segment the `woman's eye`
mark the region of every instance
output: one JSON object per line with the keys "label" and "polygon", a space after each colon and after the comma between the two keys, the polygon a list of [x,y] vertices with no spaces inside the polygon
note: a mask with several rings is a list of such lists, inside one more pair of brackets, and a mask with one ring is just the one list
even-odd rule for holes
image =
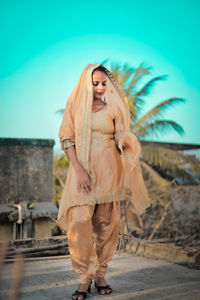
{"label": "woman's eye", "polygon": [[[98,86],[99,83],[97,82],[98,83],[93,83],[94,86]],[[103,86],[106,86],[106,83],[102,83]]]}

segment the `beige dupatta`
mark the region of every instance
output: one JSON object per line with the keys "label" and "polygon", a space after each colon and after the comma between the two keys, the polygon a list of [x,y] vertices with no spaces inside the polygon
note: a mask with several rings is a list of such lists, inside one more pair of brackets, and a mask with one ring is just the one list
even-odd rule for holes
{"label": "beige dupatta", "polygon": [[76,151],[78,159],[86,171],[90,172],[89,160],[89,156],[91,137],[91,123],[93,98],[92,81],[92,74],[93,70],[100,66],[104,69],[107,76],[107,89],[105,94],[106,102],[115,103],[119,108],[123,117],[123,124],[121,129],[115,136],[116,143],[121,152],[121,156],[123,164],[124,180],[124,188],[127,192],[127,196],[133,204],[135,209],[138,214],[142,214],[150,204],[150,202],[146,188],[143,179],[139,165],[139,161],[138,157],[141,152],[141,147],[136,136],[130,132],[130,114],[128,101],[122,88],[109,70],[100,64],[88,64],[84,69],[76,85],[67,101],[64,114],[59,133],[60,142],[63,150],[70,145],[76,145]]}

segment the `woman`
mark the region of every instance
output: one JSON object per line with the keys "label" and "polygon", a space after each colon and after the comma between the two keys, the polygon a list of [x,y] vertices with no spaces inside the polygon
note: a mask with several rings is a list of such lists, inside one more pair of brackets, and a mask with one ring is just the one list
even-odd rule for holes
{"label": "woman", "polygon": [[105,276],[108,262],[114,254],[118,240],[120,217],[120,200],[128,199],[132,202],[137,213],[141,215],[150,204],[139,166],[138,156],[141,150],[138,140],[129,130],[130,115],[128,103],[123,90],[110,71],[100,64],[96,65],[88,64],[83,71],[77,84],[71,94],[67,102],[59,133],[61,146],[69,159],[70,164],[60,203],[57,221],[58,226],[68,235],[69,249],[73,267],[80,277],[80,285],[71,298],[81,300],[86,297],[93,279],[95,279],[95,286],[100,295],[112,293],[112,289],[105,280]]}

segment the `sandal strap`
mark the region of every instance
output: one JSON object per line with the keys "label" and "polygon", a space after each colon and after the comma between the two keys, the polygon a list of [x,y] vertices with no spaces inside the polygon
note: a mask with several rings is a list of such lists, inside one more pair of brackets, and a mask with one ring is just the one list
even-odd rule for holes
{"label": "sandal strap", "polygon": [[102,286],[98,286],[95,281],[95,287],[96,287],[98,291],[100,291],[104,289],[110,289],[112,292],[112,287],[111,289],[110,285]]}
{"label": "sandal strap", "polygon": [[108,285],[104,286],[97,286],[98,288],[103,289],[110,289],[112,288]]}
{"label": "sandal strap", "polygon": [[74,294],[71,296],[82,295],[85,299],[87,295],[87,293],[85,292],[76,290]]}

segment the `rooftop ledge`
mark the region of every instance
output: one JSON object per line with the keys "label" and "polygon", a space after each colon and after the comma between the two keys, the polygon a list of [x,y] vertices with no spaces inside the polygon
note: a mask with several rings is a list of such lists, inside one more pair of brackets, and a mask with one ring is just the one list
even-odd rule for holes
{"label": "rooftop ledge", "polygon": [[35,146],[50,147],[54,145],[55,144],[55,140],[51,139],[40,139],[22,138],[0,138],[0,146],[14,146],[18,145],[19,146]]}

